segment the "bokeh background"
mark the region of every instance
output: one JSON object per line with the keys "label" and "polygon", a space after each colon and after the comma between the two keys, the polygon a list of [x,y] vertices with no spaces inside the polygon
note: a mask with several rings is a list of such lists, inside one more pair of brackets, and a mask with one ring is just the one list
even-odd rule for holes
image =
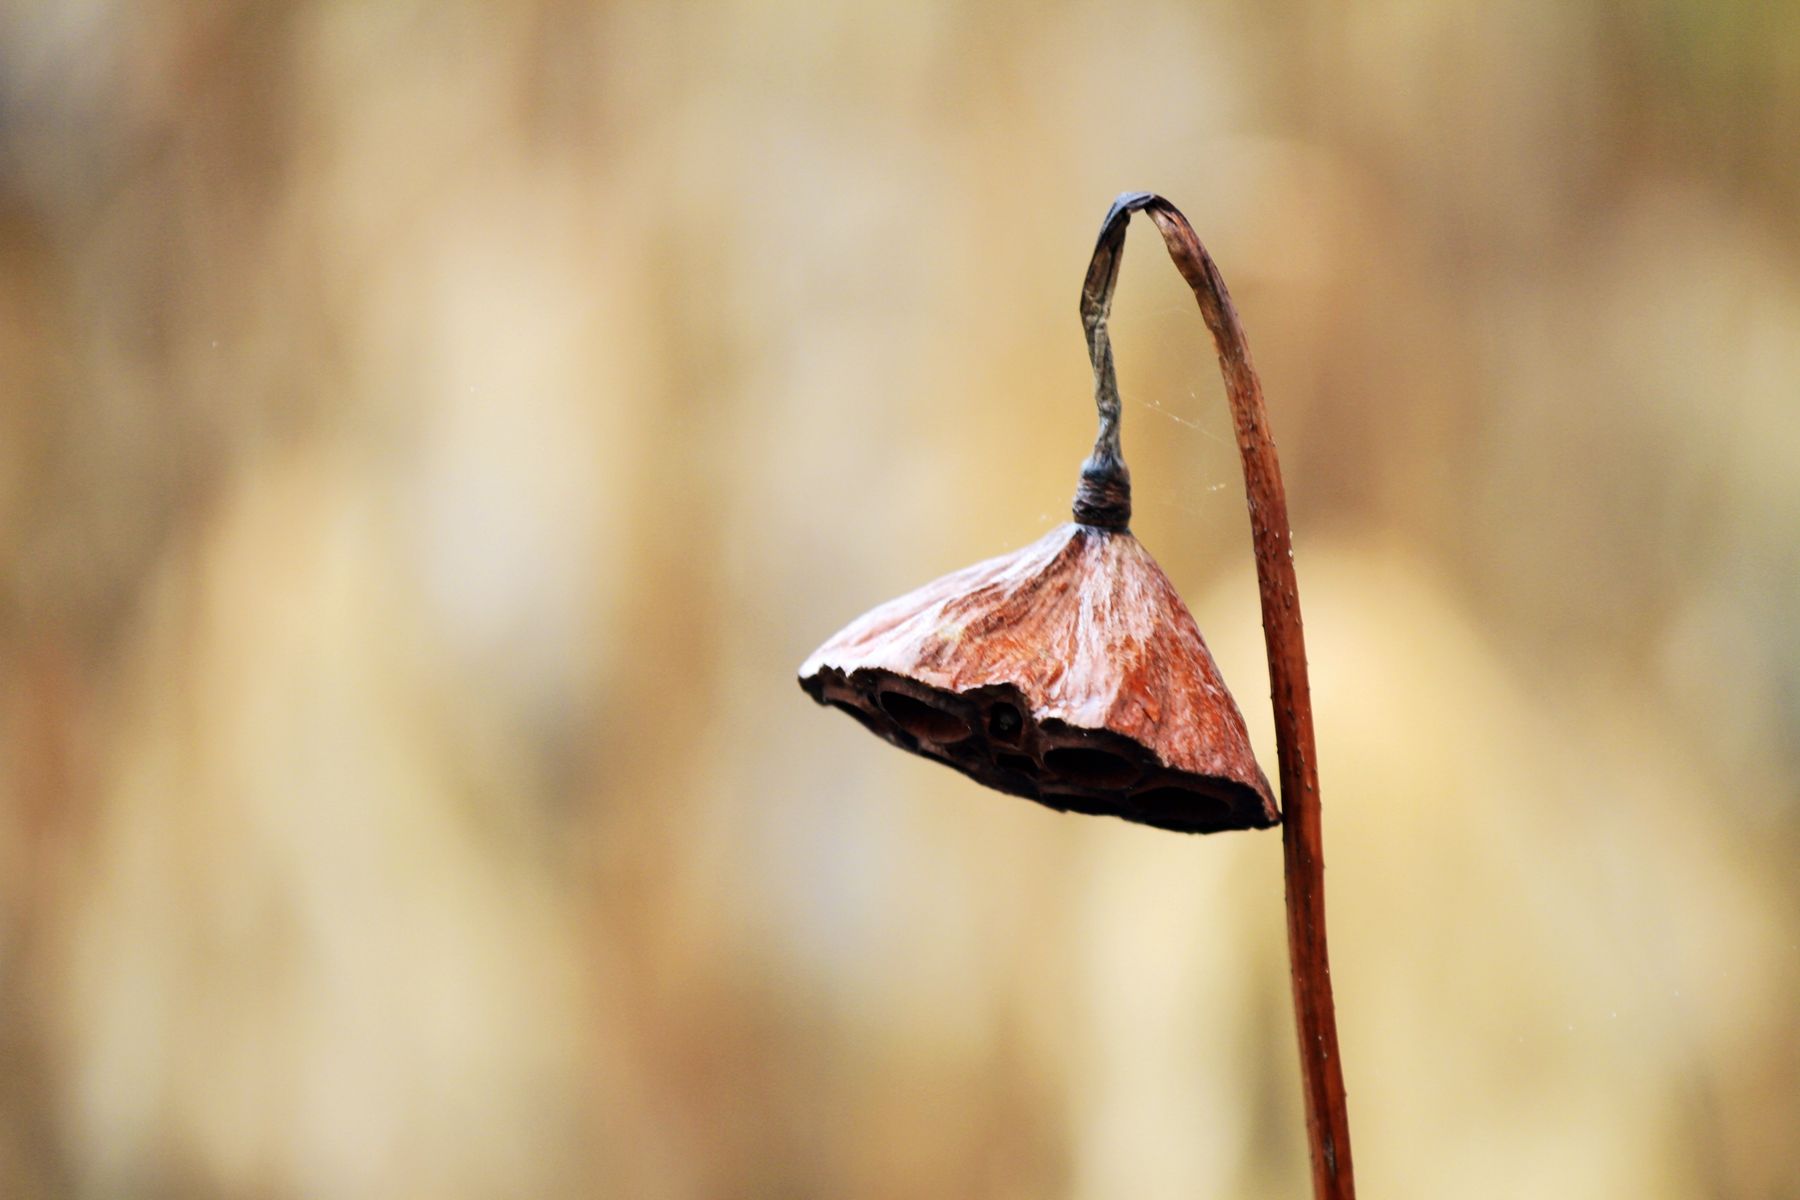
{"label": "bokeh background", "polygon": [[[1169,3],[134,3],[88,0],[0,7],[0,1194],[10,1197],[1162,1197],[1303,1194],[1306,1181],[1274,834],[1194,839],[1047,812],[885,748],[793,686],[804,654],[859,611],[945,571],[1026,543],[1062,519],[1094,425],[1075,300],[1098,219],[1119,190],[1160,189],[1185,208],[1232,283],[1262,369],[1287,470],[1318,700],[1334,954],[1358,1168],[1371,1197],[1795,1197],[1800,1179],[1800,6],[1729,0],[1501,4]],[[1180,280],[1140,221],[1114,313],[1141,534],[1189,598],[1273,768],[1243,496],[1210,344]]]}

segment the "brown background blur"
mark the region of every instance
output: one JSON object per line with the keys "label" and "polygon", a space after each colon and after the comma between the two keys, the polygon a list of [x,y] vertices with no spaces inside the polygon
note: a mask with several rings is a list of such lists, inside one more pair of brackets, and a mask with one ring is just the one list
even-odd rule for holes
{"label": "brown background blur", "polygon": [[[863,608],[1061,522],[1094,426],[1075,298],[1097,223],[1115,192],[1154,187],[1185,207],[1233,286],[1263,372],[1288,475],[1318,702],[1336,971],[1358,1167],[1369,1197],[1800,1197],[1800,5],[1754,2],[1037,4],[89,3],[0,8],[0,1194],[9,1197],[1159,1197],[1301,1195],[1306,1184],[1274,834],[1194,839],[1046,812],[885,748],[793,686],[801,657]],[[1140,221],[1114,313],[1141,535],[1188,596],[1273,768],[1246,520],[1211,346],[1183,286]]]}

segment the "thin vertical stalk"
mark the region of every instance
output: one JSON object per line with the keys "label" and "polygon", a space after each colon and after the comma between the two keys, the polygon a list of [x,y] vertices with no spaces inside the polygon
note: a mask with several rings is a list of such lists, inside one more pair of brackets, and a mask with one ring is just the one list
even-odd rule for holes
{"label": "thin vertical stalk", "polygon": [[1351,1200],[1354,1195],[1350,1137],[1327,949],[1321,818],[1309,683],[1284,485],[1260,387],[1239,318],[1218,269],[1184,216],[1168,200],[1151,193],[1126,193],[1116,200],[1104,221],[1083,290],[1082,305],[1101,416],[1101,434],[1085,473],[1124,472],[1118,444],[1118,397],[1106,324],[1130,213],[1143,210],[1158,227],[1172,260],[1192,289],[1215,342],[1244,471],[1271,685],[1282,805],[1288,941],[1314,1190],[1317,1200]]}

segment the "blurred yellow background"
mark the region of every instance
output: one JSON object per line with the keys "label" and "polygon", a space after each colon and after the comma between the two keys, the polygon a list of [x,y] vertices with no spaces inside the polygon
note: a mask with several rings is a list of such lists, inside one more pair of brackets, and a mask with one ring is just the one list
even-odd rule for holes
{"label": "blurred yellow background", "polygon": [[[1288,477],[1318,708],[1336,975],[1358,1169],[1369,1197],[1796,1197],[1800,1182],[1800,6],[1727,0],[1552,4],[1106,3],[80,3],[0,6],[0,1194],[9,1197],[1298,1197],[1306,1181],[1274,833],[1192,838],[1045,811],[884,747],[794,687],[799,660],[865,607],[1064,521],[1094,424],[1076,298],[1098,220],[1117,191],[1154,188],[1184,207],[1231,283],[1259,360]],[[1187,595],[1274,771],[1246,516],[1212,348],[1185,288],[1142,221],[1131,237],[1114,322],[1141,536]]]}

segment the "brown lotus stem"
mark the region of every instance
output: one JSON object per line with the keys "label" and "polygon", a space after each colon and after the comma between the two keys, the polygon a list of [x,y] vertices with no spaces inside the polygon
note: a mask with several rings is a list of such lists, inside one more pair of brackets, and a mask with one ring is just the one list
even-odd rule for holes
{"label": "brown lotus stem", "polygon": [[1285,493],[1260,387],[1240,321],[1218,269],[1184,216],[1166,199],[1151,193],[1126,193],[1116,200],[1104,220],[1082,293],[1081,309],[1093,363],[1100,432],[1093,455],[1084,466],[1077,519],[1084,503],[1121,524],[1129,515],[1128,478],[1119,449],[1119,399],[1106,325],[1130,213],[1142,210],[1154,221],[1177,268],[1190,285],[1215,342],[1242,461],[1252,531],[1271,686],[1282,807],[1288,939],[1315,1198],[1319,1200],[1350,1200],[1354,1195],[1350,1137],[1327,950],[1321,818],[1309,684]]}

